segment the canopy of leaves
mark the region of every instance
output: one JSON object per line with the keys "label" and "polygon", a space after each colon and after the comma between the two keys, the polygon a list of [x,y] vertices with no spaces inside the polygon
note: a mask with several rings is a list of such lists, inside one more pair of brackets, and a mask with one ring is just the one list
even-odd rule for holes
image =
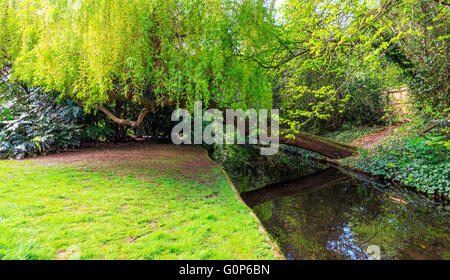
{"label": "canopy of leaves", "polygon": [[[168,101],[191,109],[194,100],[201,100],[214,107],[243,108],[277,107],[281,109],[281,124],[291,133],[295,134],[313,121],[343,120],[347,104],[355,99],[355,86],[362,81],[370,81],[370,92],[377,92],[379,97],[385,88],[408,82],[418,103],[428,104],[430,111],[446,112],[448,105],[448,33],[449,5],[439,0],[285,0],[278,17],[266,8],[265,1],[255,0],[100,0],[66,1],[44,0],[0,0],[0,63],[11,66],[13,77],[72,98],[81,102],[87,111],[103,104],[115,105],[117,100],[125,100],[140,104],[143,96],[162,104]],[[383,111],[376,108],[370,112],[378,113]]]}
{"label": "canopy of leaves", "polygon": [[[377,22],[392,6],[392,2],[388,1],[380,6],[370,5],[365,1],[353,0],[336,1],[322,0],[288,0],[282,8],[283,15],[282,24],[284,28],[278,49],[276,49],[276,60],[268,63],[264,63],[266,67],[272,68],[280,86],[278,99],[283,112],[282,121],[295,133],[313,120],[328,119],[334,115],[343,113],[345,105],[352,95],[348,84],[357,84],[359,80],[380,80],[374,73],[375,64],[381,58],[388,47],[388,43],[379,44],[384,40],[381,34],[384,28],[377,26]],[[385,85],[379,85],[376,90],[379,96]]]}
{"label": "canopy of leaves", "polygon": [[433,110],[443,112],[448,108],[448,32],[449,6],[442,1],[426,0],[382,0],[378,1],[344,0],[286,0],[281,10],[282,16],[279,22],[279,32],[270,47],[254,53],[253,57],[260,65],[274,75],[277,87],[274,101],[281,109],[283,124],[295,135],[299,129],[312,128],[307,126],[313,121],[330,119],[345,113],[347,104],[354,100],[351,85],[363,80],[379,85],[375,89],[379,97],[385,89],[408,83],[418,103],[429,103]]}
{"label": "canopy of leaves", "polygon": [[76,99],[88,110],[117,99],[129,99],[139,104],[141,95],[161,103],[167,100],[190,108],[195,100],[201,100],[230,107],[269,107],[271,103],[271,88],[267,78],[262,73],[256,62],[245,60],[242,55],[266,44],[265,34],[269,34],[273,24],[262,1],[250,0],[235,1],[203,0],[82,0],[73,1],[35,0],[0,0],[0,11],[2,62],[12,64],[14,77]]}

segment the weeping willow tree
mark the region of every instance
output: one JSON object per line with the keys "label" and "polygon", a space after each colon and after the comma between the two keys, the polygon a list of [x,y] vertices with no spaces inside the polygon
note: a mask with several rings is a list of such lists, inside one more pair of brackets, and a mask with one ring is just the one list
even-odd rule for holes
{"label": "weeping willow tree", "polygon": [[[271,107],[271,89],[269,83],[256,63],[242,59],[242,55],[267,44],[263,34],[270,34],[271,21],[267,10],[261,1],[177,0],[90,0],[66,1],[44,0],[34,1],[0,0],[1,16],[2,64],[12,65],[12,77],[80,101],[87,111],[100,109],[118,123],[134,128],[140,125],[146,113],[164,105],[190,107],[198,100],[224,108]],[[136,120],[126,120],[114,115],[108,108],[120,101],[133,102],[142,108]]]}
{"label": "weeping willow tree", "polygon": [[[69,97],[81,103],[86,111],[100,110],[121,126],[135,128],[141,125],[145,115],[161,106],[176,106],[192,109],[194,101],[202,100],[206,107],[227,108],[270,108],[272,104],[272,77],[254,56],[262,50],[264,56],[271,56],[271,48],[278,40],[277,33],[282,30],[275,24],[273,13],[274,1],[267,3],[260,0],[242,0],[238,1],[224,0],[105,0],[101,1],[87,0],[82,1],[30,0],[0,0],[1,44],[2,54],[0,62],[12,78]],[[280,141],[315,151],[331,157],[341,157],[350,155],[356,150],[337,143],[332,143],[309,134],[300,134],[294,142],[283,137]],[[122,118],[118,107],[125,102],[141,107],[133,118]]]}

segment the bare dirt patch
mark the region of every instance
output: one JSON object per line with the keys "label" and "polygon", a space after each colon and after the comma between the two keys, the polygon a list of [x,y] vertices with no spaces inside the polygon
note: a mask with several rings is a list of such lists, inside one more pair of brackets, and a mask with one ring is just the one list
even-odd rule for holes
{"label": "bare dirt patch", "polygon": [[376,144],[386,137],[392,135],[395,130],[401,126],[391,126],[380,131],[367,135],[361,139],[352,142],[352,145],[363,148],[370,149]]}

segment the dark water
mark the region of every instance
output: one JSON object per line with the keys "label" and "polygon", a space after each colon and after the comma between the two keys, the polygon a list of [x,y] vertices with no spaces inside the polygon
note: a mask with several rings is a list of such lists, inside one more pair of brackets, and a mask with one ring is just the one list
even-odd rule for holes
{"label": "dark water", "polygon": [[261,189],[242,193],[242,198],[255,212],[262,222],[266,229],[277,242],[286,256],[291,259],[366,259],[377,254],[368,253],[369,246],[376,251],[379,247],[380,259],[450,259],[450,217],[445,205],[428,203],[426,198],[413,201],[402,195],[393,195],[377,189],[372,184],[354,179],[335,169],[327,169],[288,183],[272,185]]}

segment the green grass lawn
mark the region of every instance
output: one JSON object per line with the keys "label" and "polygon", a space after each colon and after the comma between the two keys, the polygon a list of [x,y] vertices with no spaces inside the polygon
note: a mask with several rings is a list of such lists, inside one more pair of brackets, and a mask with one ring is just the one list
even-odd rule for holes
{"label": "green grass lawn", "polygon": [[[30,161],[0,161],[0,259],[210,259],[274,259],[275,254],[264,233],[260,231],[257,219],[251,215],[249,209],[236,196],[221,170],[216,167],[201,169],[192,177],[180,175],[176,168],[161,168],[163,164],[157,165],[158,159],[137,166],[135,162],[122,162],[118,165],[110,164],[52,164]],[[145,173],[153,173],[146,178]]]}

